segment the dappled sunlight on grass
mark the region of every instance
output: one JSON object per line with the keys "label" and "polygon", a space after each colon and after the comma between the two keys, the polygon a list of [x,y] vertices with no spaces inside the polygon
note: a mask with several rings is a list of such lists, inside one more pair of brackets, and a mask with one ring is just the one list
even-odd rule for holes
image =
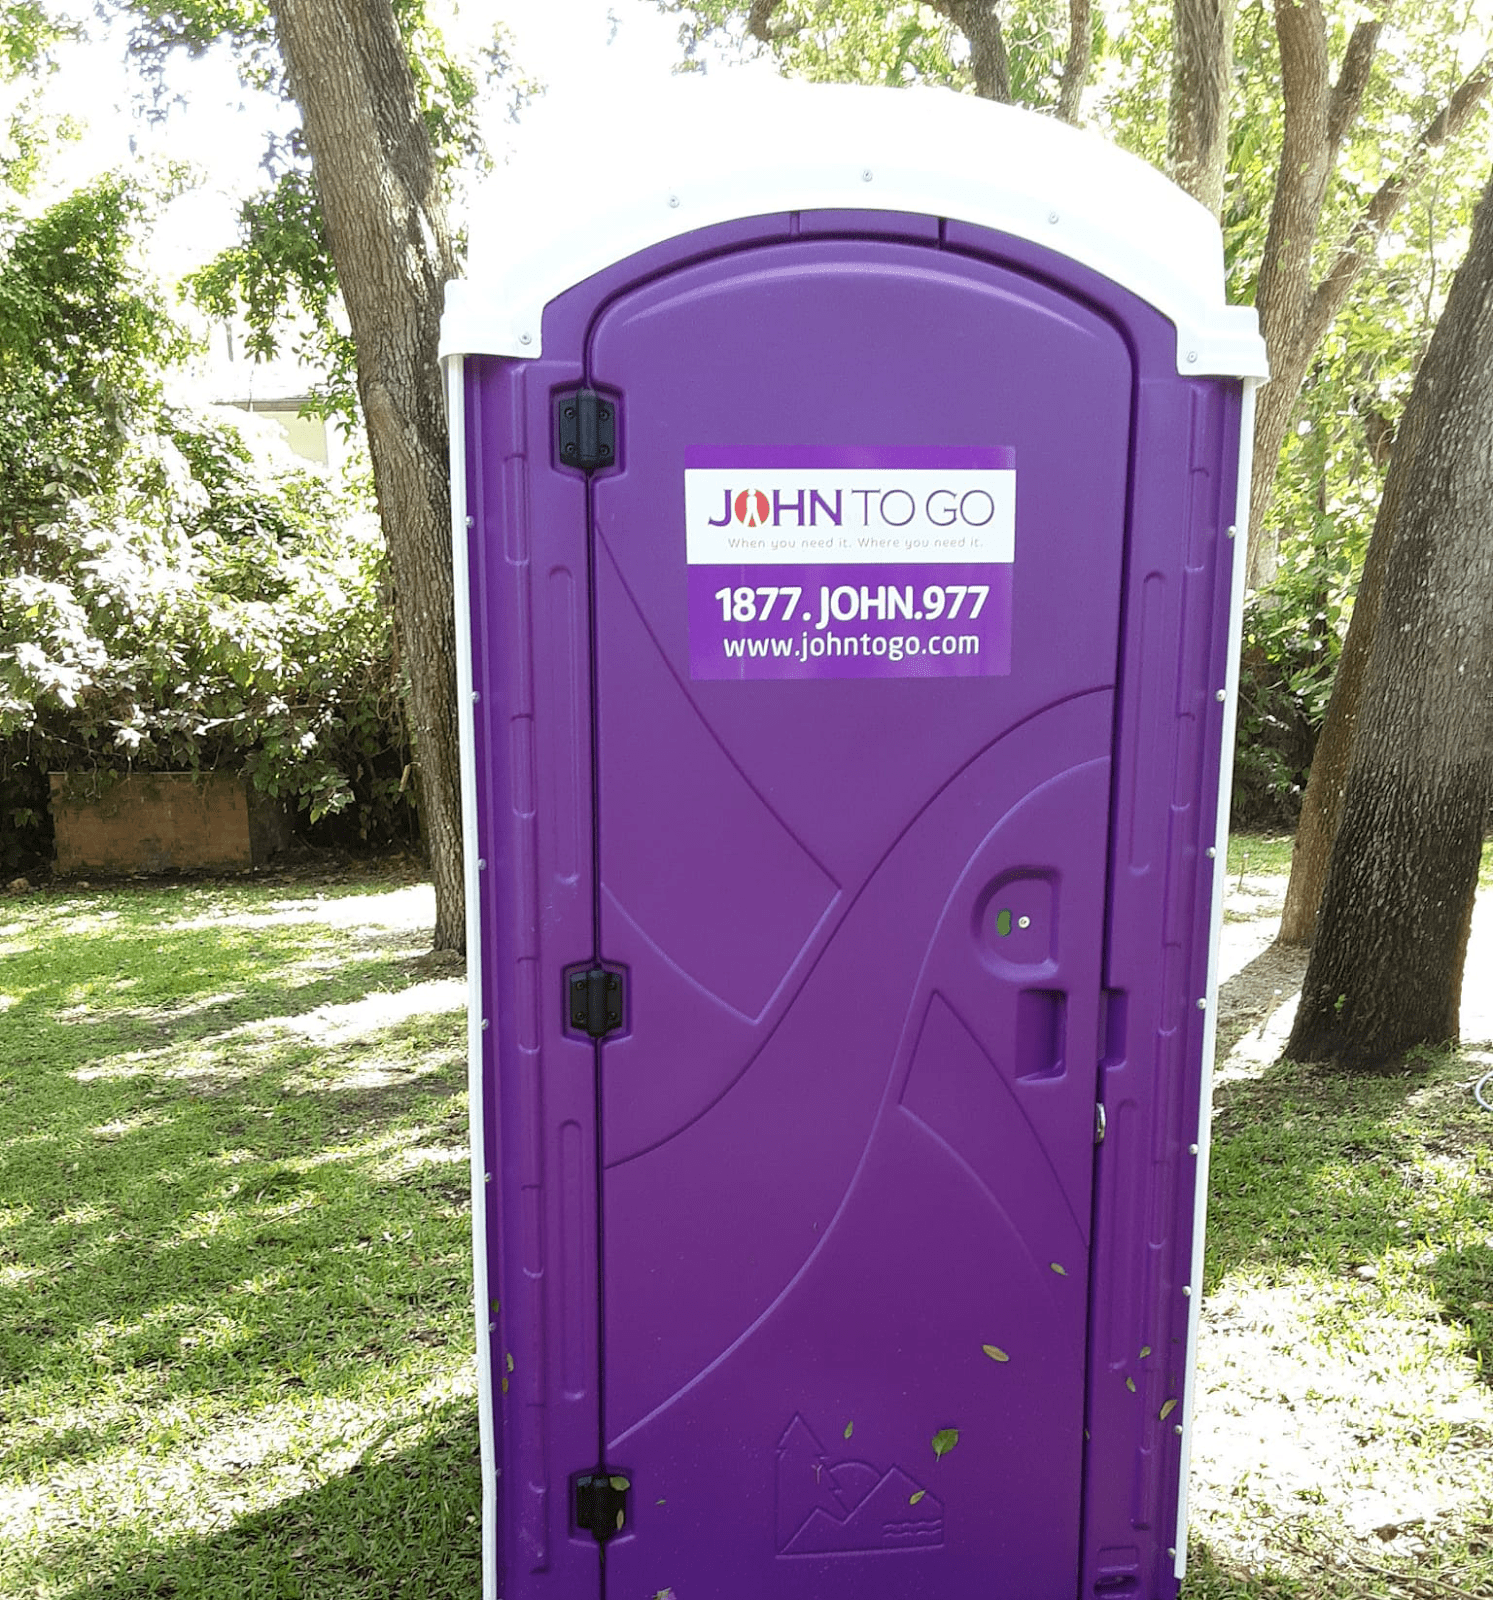
{"label": "dappled sunlight on grass", "polygon": [[[147,1047],[94,1056],[72,1073],[79,1083],[144,1077],[195,1082],[201,1087],[241,1081],[263,1070],[286,1068],[285,1044],[292,1041],[324,1047],[384,1039],[394,1025],[461,1016],[465,1008],[465,984],[452,978],[412,982],[403,988],[366,991],[354,1000],[324,1003],[304,1012],[256,1017],[217,1032],[179,1041],[181,1016],[163,1020],[152,1014],[150,1030],[168,1037]],[[304,1053],[317,1070],[286,1078],[289,1089],[335,1088],[365,1070],[382,1071],[385,1083],[405,1080],[411,1071],[435,1070],[428,1060],[412,1067],[390,1052],[375,1070],[366,1061],[349,1071],[330,1071],[336,1060],[320,1049]],[[313,1082],[319,1072],[324,1081]]]}
{"label": "dappled sunlight on grass", "polygon": [[1324,1571],[1324,1553],[1364,1583],[1321,1593],[1417,1594],[1409,1574],[1445,1574],[1456,1594],[1493,1593],[1493,1553],[1479,1529],[1493,1525],[1493,1370],[1493,1281],[1478,1254],[1493,1233],[1493,1121],[1470,1097],[1466,1056],[1429,1056],[1401,1074],[1355,1076],[1276,1065],[1220,1091],[1211,1185],[1208,1263],[1192,1473],[1193,1530],[1207,1558],[1195,1593],[1214,1595],[1214,1563],[1234,1572],[1272,1572],[1310,1584]]}
{"label": "dappled sunlight on grass", "polygon": [[463,1181],[466,1176],[467,1153],[463,1150],[453,1149],[447,1146],[414,1145],[407,1148],[382,1169],[391,1177],[397,1179],[421,1167],[434,1165],[460,1168]]}
{"label": "dappled sunlight on grass", "polygon": [[[21,1539],[89,1545],[100,1539],[149,1550],[183,1537],[217,1532],[246,1514],[268,1510],[377,1456],[416,1444],[430,1432],[432,1411],[475,1392],[470,1376],[453,1374],[428,1379],[415,1358],[397,1363],[386,1378],[336,1395],[300,1394],[254,1407],[222,1406],[205,1419],[171,1407],[160,1419],[174,1446],[164,1471],[157,1434],[129,1427],[128,1413],[118,1418],[134,1437],[112,1440],[77,1459],[62,1459],[17,1494],[0,1494],[0,1544]],[[79,1432],[77,1415],[50,1419],[53,1441]]]}
{"label": "dappled sunlight on grass", "polygon": [[332,928],[398,930],[423,929],[433,924],[435,905],[433,889],[425,883],[356,897],[325,895],[275,897],[253,907],[235,910],[214,909],[198,916],[177,918],[165,925],[172,931],[183,932],[222,927],[257,928],[313,923]]}
{"label": "dappled sunlight on grass", "polygon": [[[215,887],[69,895],[75,917],[38,898],[10,925],[5,987],[17,1002],[0,1015],[0,1380],[9,1391],[0,1443],[0,1592],[50,1600],[219,1592],[223,1556],[214,1546],[267,1518],[296,1528],[294,1562],[264,1549],[249,1559],[256,1594],[339,1593],[354,1572],[392,1571],[410,1557],[400,1495],[429,1498],[417,1520],[446,1542],[420,1559],[447,1574],[446,1595],[473,1591],[476,1534],[462,1541],[476,1504],[464,1092],[464,985],[410,958],[423,944],[428,888],[329,895]],[[335,1526],[322,1527],[315,1506],[337,1506]],[[376,1502],[356,1487],[364,1479],[379,1483]]]}
{"label": "dappled sunlight on grass", "polygon": [[449,979],[424,981],[397,992],[383,991],[368,994],[358,1001],[319,1007],[311,1012],[292,1017],[265,1019],[247,1026],[259,1030],[277,1029],[322,1043],[340,1042],[379,1031],[392,1024],[418,1016],[436,1016],[465,1010],[467,989],[464,981]]}
{"label": "dappled sunlight on grass", "polygon": [[1390,1305],[1372,1283],[1325,1283],[1313,1274],[1291,1274],[1275,1285],[1225,1283],[1209,1297],[1201,1355],[1193,1466],[1195,1528],[1217,1546],[1221,1529],[1235,1555],[1248,1562],[1281,1557],[1277,1524],[1301,1521],[1355,1536],[1370,1550],[1419,1559],[1437,1540],[1461,1538],[1488,1513],[1493,1482],[1493,1392],[1479,1382],[1459,1330],[1438,1320],[1432,1303]]}
{"label": "dappled sunlight on grass", "polygon": [[148,1128],[163,1126],[172,1119],[162,1111],[147,1110],[132,1116],[116,1118],[110,1122],[93,1127],[88,1131],[97,1139],[111,1141]]}
{"label": "dappled sunlight on grass", "polygon": [[174,1004],[163,1004],[146,1007],[121,1007],[114,1010],[113,1015],[122,1020],[146,1020],[158,1023],[175,1022],[213,1010],[221,1010],[232,1006],[243,998],[244,990],[234,990],[215,994],[211,994]]}

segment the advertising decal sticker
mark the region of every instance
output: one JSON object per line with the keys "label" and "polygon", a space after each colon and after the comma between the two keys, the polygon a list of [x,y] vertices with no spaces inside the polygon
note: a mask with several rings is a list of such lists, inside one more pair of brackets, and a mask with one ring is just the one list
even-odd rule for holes
{"label": "advertising decal sticker", "polygon": [[691,676],[695,679],[783,679],[987,676],[1010,672],[1015,490],[1014,453],[1007,447],[901,447],[863,448],[691,446],[685,451],[685,498]]}

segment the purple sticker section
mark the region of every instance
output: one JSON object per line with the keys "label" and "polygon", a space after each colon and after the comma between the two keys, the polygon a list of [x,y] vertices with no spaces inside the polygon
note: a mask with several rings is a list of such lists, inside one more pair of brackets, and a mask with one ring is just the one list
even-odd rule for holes
{"label": "purple sticker section", "polygon": [[759,446],[730,446],[698,445],[685,447],[686,469],[806,470],[814,468],[872,470],[1009,470],[1015,468],[1015,450],[1007,446],[849,446],[837,447],[781,445]]}
{"label": "purple sticker section", "polygon": [[994,676],[1010,672],[1013,565],[1003,563],[962,565],[917,563],[898,566],[870,565],[691,566],[688,573],[691,678],[733,680]]}

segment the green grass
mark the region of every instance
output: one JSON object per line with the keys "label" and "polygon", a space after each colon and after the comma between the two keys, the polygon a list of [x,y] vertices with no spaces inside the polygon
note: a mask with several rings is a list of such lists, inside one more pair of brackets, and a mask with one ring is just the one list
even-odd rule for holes
{"label": "green grass", "polygon": [[1404,1073],[1367,1077],[1322,1073],[1284,1064],[1220,1088],[1215,1122],[1199,1416],[1194,1459],[1194,1558],[1187,1599],[1493,1595],[1493,1117],[1477,1107],[1468,1083],[1493,1062],[1456,1052],[1426,1056]]}
{"label": "green grass", "polygon": [[0,903],[0,1595],[49,1597],[472,1595],[479,1585],[462,1012],[454,983],[423,971],[410,902],[422,889],[375,882],[324,888],[203,887],[66,893]]}
{"label": "green grass", "polygon": [[[477,1595],[479,1484],[472,1363],[462,1018],[453,975],[422,962],[420,887],[365,880],[348,884],[77,891],[0,902],[0,1595],[35,1600],[300,1600]],[[1405,1074],[1361,1079],[1279,1066],[1219,1090],[1186,1600],[1442,1600],[1493,1595],[1493,1117],[1477,1109],[1466,1085],[1493,1060],[1430,1055]]]}
{"label": "green grass", "polygon": [[1289,873],[1293,840],[1293,836],[1288,834],[1259,834],[1234,832],[1230,834],[1227,859],[1229,874],[1236,877],[1246,872],[1252,876],[1285,873]]}
{"label": "green grass", "polygon": [[[1289,834],[1269,834],[1233,832],[1229,839],[1227,860],[1229,874],[1237,876],[1246,872],[1252,875],[1284,874],[1290,871],[1293,836]],[[1483,888],[1493,887],[1493,837],[1483,844],[1480,862],[1479,885]]]}

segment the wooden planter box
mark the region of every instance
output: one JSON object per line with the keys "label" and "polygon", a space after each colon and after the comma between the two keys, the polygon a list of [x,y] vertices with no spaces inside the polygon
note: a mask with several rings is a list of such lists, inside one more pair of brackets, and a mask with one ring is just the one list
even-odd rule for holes
{"label": "wooden planter box", "polygon": [[55,827],[55,871],[64,876],[88,872],[108,874],[161,874],[193,870],[236,871],[262,864],[288,841],[288,824],[282,809],[253,792],[238,773],[134,773],[100,780],[85,774],[51,773],[51,809]]}

